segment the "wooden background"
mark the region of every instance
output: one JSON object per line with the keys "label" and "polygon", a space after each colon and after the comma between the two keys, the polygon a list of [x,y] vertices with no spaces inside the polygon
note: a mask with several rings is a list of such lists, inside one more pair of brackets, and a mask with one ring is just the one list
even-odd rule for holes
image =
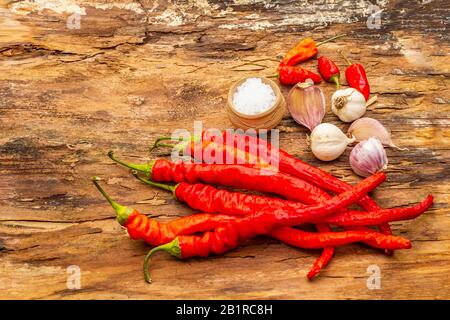
{"label": "wooden background", "polygon": [[[218,0],[160,1],[0,0],[0,299],[77,299],[106,298],[122,299],[213,298],[375,299],[450,298],[448,275],[450,271],[449,206],[450,176],[449,1],[371,1],[381,8],[381,29],[369,29],[366,24],[370,1],[321,1],[314,5],[306,1]],[[340,247],[328,268],[312,283],[304,277],[320,251],[294,249],[262,236],[223,256],[181,262],[164,254],[155,255],[152,264],[153,284],[147,285],[142,278],[142,260],[149,247],[140,242],[131,241],[114,219],[114,212],[90,183],[90,176],[99,175],[105,179],[105,187],[119,202],[149,213],[163,221],[191,213],[190,209],[174,200],[170,194],[143,186],[105,155],[111,148],[124,158],[138,162],[159,156],[147,154],[147,148],[157,136],[170,134],[176,128],[193,129],[193,120],[202,120],[205,126],[223,129],[230,126],[225,110],[226,95],[231,83],[244,76],[273,74],[279,56],[303,37],[311,36],[318,40],[346,32],[347,37],[321,47],[321,53],[335,59],[344,69],[344,62],[336,52],[339,48],[352,59],[366,65],[373,92],[379,99],[366,114],[380,120],[392,129],[394,142],[410,151],[387,150],[389,158],[388,181],[373,194],[381,205],[387,207],[413,204],[432,192],[436,199],[434,207],[416,220],[393,223],[394,233],[413,240],[413,249],[397,252],[393,258],[359,244]],[[305,141],[306,130],[286,115],[280,126],[282,148],[354,184],[359,180],[348,167],[348,151],[336,161],[326,164],[315,160],[307,149]],[[73,290],[67,288],[67,268],[73,264],[81,268],[81,289]],[[366,285],[370,264],[381,267],[381,290],[369,290]],[[80,13],[80,29],[68,28],[67,23],[76,12]],[[347,127],[328,111],[325,121],[337,124],[345,131]],[[334,86],[324,83],[322,87],[329,99]],[[315,60],[305,64],[315,70]]]}

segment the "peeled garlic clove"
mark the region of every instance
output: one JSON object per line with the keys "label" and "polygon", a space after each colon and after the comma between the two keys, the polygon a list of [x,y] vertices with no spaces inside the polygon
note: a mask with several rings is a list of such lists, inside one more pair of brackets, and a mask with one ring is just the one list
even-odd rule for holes
{"label": "peeled garlic clove", "polygon": [[338,128],[334,125],[326,123],[322,123],[315,127],[311,134],[310,139],[310,143],[311,149],[314,155],[319,159],[323,161],[331,161],[339,157],[346,149],[347,145],[355,141],[355,137],[349,138]]}
{"label": "peeled garlic clove", "polygon": [[379,139],[373,137],[366,140],[364,140],[358,143],[352,150],[350,154],[350,165],[354,172],[360,176],[367,177],[379,171],[387,169],[388,160],[383,146]]}
{"label": "peeled garlic clove", "polygon": [[307,82],[303,83],[299,83],[292,88],[289,93],[286,101],[288,109],[293,119],[298,123],[306,127],[311,131],[319,124],[321,123],[325,114],[325,98],[322,90],[311,82]]}
{"label": "peeled garlic clove", "polygon": [[331,100],[331,109],[334,114],[338,116],[341,121],[346,122],[351,122],[363,116],[366,111],[366,101],[364,96],[360,92],[353,88],[348,88],[346,89],[338,90],[333,93]]}
{"label": "peeled garlic clove", "polygon": [[377,120],[369,117],[365,117],[359,119],[352,123],[348,130],[348,135],[353,135],[356,139],[358,141],[366,140],[372,137],[378,138],[383,145],[392,147],[397,148],[401,150],[405,150],[398,147],[394,144],[391,138],[391,132]]}

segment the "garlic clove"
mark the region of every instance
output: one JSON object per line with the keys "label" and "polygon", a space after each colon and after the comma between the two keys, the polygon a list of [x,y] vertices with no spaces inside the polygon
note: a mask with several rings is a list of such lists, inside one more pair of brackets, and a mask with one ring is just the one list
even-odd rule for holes
{"label": "garlic clove", "polygon": [[348,88],[335,91],[332,96],[331,101],[331,109],[334,114],[338,116],[341,121],[346,122],[351,122],[363,116],[366,111],[366,101],[364,96],[360,92],[353,88]]}
{"label": "garlic clove", "polygon": [[331,161],[337,159],[346,149],[347,145],[355,141],[354,137],[350,138],[343,133],[337,126],[327,123],[322,123],[315,127],[315,129],[313,130],[309,139],[311,149],[315,157],[323,161]]}
{"label": "garlic clove", "polygon": [[366,140],[372,137],[378,138],[383,145],[396,148],[400,150],[407,150],[407,148],[400,148],[396,146],[393,142],[391,138],[391,134],[390,130],[381,124],[378,120],[369,117],[365,117],[359,119],[352,123],[348,130],[348,134],[353,135],[356,139],[358,141]]}
{"label": "garlic clove", "polygon": [[353,171],[360,176],[367,177],[379,171],[385,170],[387,168],[388,162],[387,156],[384,148],[382,144],[378,138],[371,137],[367,140],[364,140],[358,143],[352,150],[350,154],[349,159],[350,165]]}
{"label": "garlic clove", "polygon": [[319,124],[321,123],[325,114],[325,98],[321,89],[310,82],[303,83],[300,83],[294,86],[290,91],[286,100],[287,107],[293,119],[298,123],[306,127],[311,131]]}

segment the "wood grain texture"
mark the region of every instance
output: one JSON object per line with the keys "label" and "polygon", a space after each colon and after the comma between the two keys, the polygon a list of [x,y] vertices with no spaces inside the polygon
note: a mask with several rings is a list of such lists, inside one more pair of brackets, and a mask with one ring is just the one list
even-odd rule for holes
{"label": "wood grain texture", "polygon": [[[119,299],[216,298],[371,299],[450,298],[450,237],[450,173],[449,6],[448,1],[377,1],[383,13],[381,29],[368,29],[366,25],[368,1],[323,1],[313,6],[306,1],[210,1],[202,0],[173,2],[157,1],[81,1],[77,0],[17,1],[0,0],[0,226],[0,299],[71,299],[114,298]],[[320,52],[345,65],[336,50],[342,50],[353,60],[364,64],[378,101],[366,113],[391,127],[395,144],[410,150],[387,149],[389,159],[388,180],[373,193],[383,207],[407,205],[419,201],[429,192],[435,195],[435,206],[424,215],[412,221],[393,223],[394,233],[413,240],[413,249],[398,252],[391,258],[358,244],[338,248],[332,263],[314,282],[307,282],[305,275],[320,251],[294,249],[262,236],[223,256],[181,262],[163,254],[155,255],[152,264],[154,283],[148,286],[142,279],[142,259],[149,248],[142,243],[129,240],[125,232],[114,220],[114,213],[91,185],[90,178],[93,174],[105,177],[107,190],[120,202],[150,213],[162,221],[192,213],[190,209],[174,200],[168,193],[145,187],[108,159],[106,153],[111,148],[135,162],[151,159],[146,149],[154,139],[177,128],[193,129],[193,120],[202,120],[206,126],[222,129],[229,127],[225,109],[227,91],[232,83],[243,76],[273,74],[277,57],[303,37],[310,36],[320,40],[345,31],[347,38],[322,46]],[[281,147],[351,183],[359,180],[349,169],[347,153],[328,165],[317,161],[306,148],[306,131],[286,115],[281,124]],[[382,272],[382,289],[367,290],[367,266],[377,264]],[[67,289],[67,268],[70,264],[81,267],[81,290]],[[80,29],[67,29],[67,20],[75,11],[80,13]],[[347,128],[328,111],[325,121]],[[321,85],[327,97],[333,92],[333,85]],[[305,64],[315,70],[314,60]]]}

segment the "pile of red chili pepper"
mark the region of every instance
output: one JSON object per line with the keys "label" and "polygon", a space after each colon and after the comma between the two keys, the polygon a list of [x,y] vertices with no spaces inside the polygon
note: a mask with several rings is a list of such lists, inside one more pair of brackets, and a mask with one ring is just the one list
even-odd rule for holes
{"label": "pile of red chili pepper", "polygon": [[[320,83],[322,79],[328,82],[334,82],[339,89],[339,84],[340,70],[334,61],[324,56],[317,58],[318,68],[320,75],[297,65],[299,63],[314,57],[318,54],[318,47],[323,44],[344,36],[346,34],[338,35],[317,43],[311,38],[305,38],[287,52],[279,63],[277,76],[281,84],[288,85],[294,85],[303,82],[310,78],[314,83]],[[345,72],[345,75],[348,85],[362,93],[367,101],[370,94],[370,87],[364,67],[360,64],[351,63],[341,52],[341,54],[348,65]]]}
{"label": "pile of red chili pepper", "polygon": [[[259,138],[226,130],[220,135],[212,135],[205,131],[202,136],[183,141],[165,142],[171,139],[163,137],[157,140],[154,147],[168,146],[179,150],[198,161],[192,162],[173,162],[163,159],[153,160],[146,164],[131,164],[118,159],[109,151],[109,157],[116,162],[133,170],[133,174],[146,184],[172,192],[176,199],[201,212],[165,223],[161,223],[134,209],[120,205],[109,197],[99,184],[99,177],[94,177],[93,182],[115,210],[118,222],[127,229],[130,238],[144,241],[154,247],[147,255],[144,262],[144,274],[147,282],[151,282],[148,265],[150,256],[157,251],[165,251],[178,258],[204,257],[214,254],[222,254],[239,246],[247,240],[259,235],[267,235],[297,248],[323,249],[322,254],[316,261],[307,275],[309,279],[314,278],[328,263],[334,254],[334,247],[356,242],[362,242],[372,247],[384,250],[390,253],[394,250],[411,248],[411,242],[405,238],[391,235],[389,222],[416,218],[432,205],[433,197],[429,195],[416,205],[398,208],[383,209],[367,194],[387,179],[385,173],[379,172],[352,186],[316,167],[312,166]],[[249,194],[243,191],[216,188],[216,186],[257,191],[266,195]],[[317,232],[298,229],[311,224],[317,228]],[[350,209],[351,204],[360,205],[360,210]],[[275,163],[271,157],[275,151],[277,155]]]}

